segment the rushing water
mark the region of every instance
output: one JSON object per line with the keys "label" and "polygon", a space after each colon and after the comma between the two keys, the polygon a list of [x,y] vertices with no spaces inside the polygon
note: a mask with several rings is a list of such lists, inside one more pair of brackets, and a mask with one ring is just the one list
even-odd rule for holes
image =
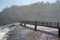
{"label": "rushing water", "polygon": [[12,30],[12,28],[0,28],[0,40],[6,40],[9,36],[6,34]]}
{"label": "rushing water", "polygon": [[[9,25],[11,25],[10,23],[8,26],[2,27],[0,29],[0,40],[8,40],[6,39],[11,40],[41,40],[39,39],[43,40],[44,38],[44,40],[48,38],[48,40],[51,40],[49,39],[53,40],[57,40],[57,37],[53,36],[49,34],[41,33],[43,32],[38,32],[33,30],[27,29],[21,26],[16,23],[15,22],[15,26],[13,27],[9,27]],[[46,31],[51,32],[56,34],[58,30],[57,29],[49,28],[46,27],[46,28],[42,26],[37,26],[37,30],[38,29]],[[10,38],[9,37],[8,33],[9,35],[12,30],[14,35]],[[27,24],[28,27],[34,28],[34,25],[31,25]],[[52,39],[52,37],[53,37],[53,38]]]}

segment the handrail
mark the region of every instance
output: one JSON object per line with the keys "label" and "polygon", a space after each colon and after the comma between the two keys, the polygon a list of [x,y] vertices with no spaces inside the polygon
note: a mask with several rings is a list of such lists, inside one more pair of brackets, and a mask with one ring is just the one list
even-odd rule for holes
{"label": "handrail", "polygon": [[44,22],[32,21],[20,21],[21,26],[24,22],[24,27],[26,27],[26,24],[35,25],[35,29],[34,27],[35,31],[37,30],[37,26],[41,26],[54,28],[58,28],[58,37],[60,37],[60,23],[58,22]]}

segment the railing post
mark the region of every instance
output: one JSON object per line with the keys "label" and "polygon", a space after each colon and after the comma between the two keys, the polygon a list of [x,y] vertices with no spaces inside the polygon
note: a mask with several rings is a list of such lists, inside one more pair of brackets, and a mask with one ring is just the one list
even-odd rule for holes
{"label": "railing post", "polygon": [[46,21],[45,26],[48,26],[48,23]]}
{"label": "railing post", "polygon": [[58,30],[58,37],[60,37],[60,27]]}
{"label": "railing post", "polygon": [[20,23],[21,27],[23,24],[22,20]]}
{"label": "railing post", "polygon": [[24,27],[26,27],[26,23],[24,23]]}
{"label": "railing post", "polygon": [[24,23],[20,23],[21,27],[23,24]]}
{"label": "railing post", "polygon": [[60,37],[60,31],[59,22],[57,22],[58,32],[58,37]]}
{"label": "railing post", "polygon": [[37,24],[38,22],[36,20],[35,25],[35,32],[37,29]]}
{"label": "railing post", "polygon": [[44,26],[44,22],[42,22],[42,26]]}

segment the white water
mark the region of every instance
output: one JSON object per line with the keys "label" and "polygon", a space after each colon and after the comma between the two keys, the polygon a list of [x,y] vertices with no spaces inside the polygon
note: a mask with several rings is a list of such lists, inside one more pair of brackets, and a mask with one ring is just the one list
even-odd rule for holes
{"label": "white water", "polygon": [[5,40],[10,36],[6,35],[6,34],[14,29],[10,28],[3,28],[5,29],[0,28],[0,40]]}
{"label": "white water", "polygon": [[6,40],[9,36],[8,35],[11,30],[12,32],[17,24],[18,25],[20,23],[13,23],[13,25],[15,25],[14,27],[8,27],[12,25],[12,24],[6,25],[3,27],[1,25],[0,32],[0,40]]}
{"label": "white water", "polygon": [[[9,36],[5,34],[7,34],[15,28],[15,26],[11,28],[9,27],[0,28],[0,40],[6,40]],[[57,29],[49,28],[46,27],[46,28],[42,26],[37,26],[37,30],[38,29],[50,32],[58,31]],[[28,24],[26,25],[32,28],[34,28],[34,25],[30,25]],[[14,24],[16,25],[20,24],[18,23]],[[58,32],[56,32],[56,33],[57,33]]]}
{"label": "white water", "polygon": [[[51,33],[58,34],[58,29],[54,28],[52,28],[41,26],[37,26],[37,29],[40,30],[46,31]],[[27,26],[31,28],[35,28],[35,26],[34,25],[26,24]]]}

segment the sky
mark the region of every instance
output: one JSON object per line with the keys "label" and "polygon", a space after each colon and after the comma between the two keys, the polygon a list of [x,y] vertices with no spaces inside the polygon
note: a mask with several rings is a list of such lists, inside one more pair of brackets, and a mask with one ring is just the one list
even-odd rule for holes
{"label": "sky", "polygon": [[37,2],[42,2],[40,1],[48,2],[52,3],[56,1],[57,0],[0,0],[0,10],[1,12],[4,8],[9,7],[13,5],[27,5]]}

